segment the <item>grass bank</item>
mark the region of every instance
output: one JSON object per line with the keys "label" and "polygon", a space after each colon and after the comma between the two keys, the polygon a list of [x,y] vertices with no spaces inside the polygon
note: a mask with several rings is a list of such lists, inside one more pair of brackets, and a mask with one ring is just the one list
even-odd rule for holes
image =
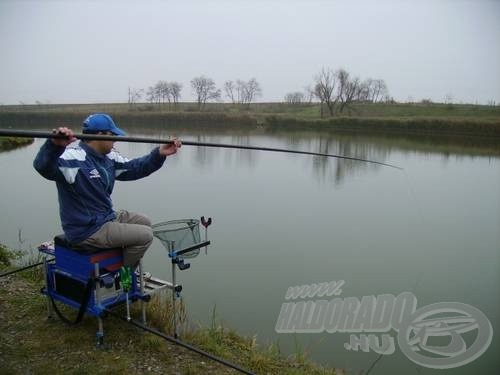
{"label": "grass bank", "polygon": [[303,129],[307,128],[337,130],[338,131],[354,131],[368,133],[376,132],[381,133],[429,134],[444,135],[458,135],[492,137],[500,137],[500,121],[467,119],[454,119],[432,118],[398,118],[338,117],[326,119],[314,120],[297,119],[274,116],[266,117],[266,125],[271,128],[277,128],[281,129],[285,127],[292,129]]}
{"label": "grass bank", "polygon": [[[119,374],[140,373],[175,374],[233,374],[237,372],[209,359],[170,343],[156,336],[139,330],[113,317],[107,317],[104,322],[106,350],[96,349],[94,345],[96,318],[85,317],[79,325],[70,327],[56,318],[47,319],[46,299],[39,292],[42,285],[39,268],[17,274],[0,278],[0,369],[2,374],[23,374],[27,373],[44,374]],[[203,327],[183,333],[182,340],[258,374],[344,374],[341,370],[325,369],[309,362],[301,352],[286,358],[281,355],[278,345],[274,344],[267,347],[257,345],[255,337],[243,337],[217,323],[214,315],[211,327]],[[158,327],[168,326],[168,314],[153,301],[148,309],[150,321]],[[0,247],[0,253],[12,260],[12,256],[5,247]],[[75,316],[75,311],[61,307],[66,316]],[[135,305],[134,317],[140,316],[139,311]],[[0,268],[10,262],[0,262]],[[118,313],[125,315],[124,308]]]}
{"label": "grass bank", "polygon": [[[320,104],[313,103],[293,105],[279,102],[269,103],[253,103],[249,106],[241,106],[228,103],[207,103],[204,111],[200,112],[196,103],[183,102],[176,105],[140,103],[132,105],[124,103],[67,104],[33,105],[0,105],[0,113],[28,113],[32,112],[45,113],[76,113],[83,115],[93,112],[109,112],[117,115],[134,113],[207,113],[246,114],[251,116],[262,115],[285,115],[289,117],[305,119],[320,119]],[[450,119],[456,119],[471,118],[483,120],[500,120],[500,106],[464,104],[418,103],[355,103],[340,115],[347,117],[376,118],[413,118],[426,117]]]}
{"label": "grass bank", "polygon": [[56,126],[62,124],[79,127],[84,117],[93,112],[109,112],[121,125],[146,126],[220,128],[229,128],[237,126],[289,129],[295,128],[310,129],[327,129],[345,131],[417,133],[422,134],[449,134],[474,136],[500,137],[500,106],[420,103],[411,104],[395,103],[358,103],[353,105],[341,116],[320,118],[320,104],[291,105],[283,103],[256,103],[247,108],[225,103],[208,103],[204,112],[199,112],[195,103],[180,103],[175,107],[166,105],[138,104],[131,106],[119,103],[102,104],[44,105],[0,106],[0,127]]}
{"label": "grass bank", "polygon": [[0,137],[0,152],[9,150],[28,145],[32,143],[33,143],[34,139],[25,138],[9,137]]}

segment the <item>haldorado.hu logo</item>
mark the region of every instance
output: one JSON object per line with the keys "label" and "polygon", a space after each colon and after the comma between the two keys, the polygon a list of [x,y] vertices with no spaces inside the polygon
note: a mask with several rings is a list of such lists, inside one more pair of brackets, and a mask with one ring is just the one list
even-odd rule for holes
{"label": "haldorado.hu logo", "polygon": [[[343,345],[348,350],[369,352],[370,349],[380,354],[389,355],[395,352],[394,338],[387,333],[392,329],[397,332],[397,341],[402,352],[411,360],[419,365],[431,368],[442,369],[458,367],[473,361],[485,352],[492,341],[493,329],[487,317],[479,310],[467,304],[455,302],[444,302],[428,305],[417,310],[417,299],[412,292],[404,292],[396,296],[390,294],[363,296],[360,301],[357,297],[322,299],[283,303],[280,312],[275,329],[279,333],[320,333],[325,331],[329,333],[342,332],[351,333],[349,342]],[[303,298],[339,296],[346,281],[341,280],[325,283],[298,286],[289,288],[285,296],[285,300]],[[435,338],[445,338],[445,343],[429,343]],[[462,334],[473,331],[468,336],[469,346]],[[376,334],[381,334],[380,340]]]}

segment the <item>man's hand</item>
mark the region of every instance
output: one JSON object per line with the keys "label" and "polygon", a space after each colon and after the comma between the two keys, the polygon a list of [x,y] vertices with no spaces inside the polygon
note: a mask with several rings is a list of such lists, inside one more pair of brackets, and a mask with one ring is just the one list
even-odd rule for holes
{"label": "man's hand", "polygon": [[51,131],[53,132],[51,133],[64,135],[68,138],[53,138],[52,141],[55,145],[65,147],[73,142],[78,139],[74,136],[74,132],[70,129],[66,127],[60,127]]}
{"label": "man's hand", "polygon": [[160,154],[164,156],[167,156],[172,155],[176,153],[178,148],[180,148],[182,144],[180,140],[176,138],[172,139],[173,143],[166,144],[162,144],[159,149]]}

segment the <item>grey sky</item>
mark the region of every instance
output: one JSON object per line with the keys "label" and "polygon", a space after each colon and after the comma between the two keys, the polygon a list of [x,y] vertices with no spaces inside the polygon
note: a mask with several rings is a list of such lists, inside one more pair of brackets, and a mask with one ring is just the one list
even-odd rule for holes
{"label": "grey sky", "polygon": [[362,79],[379,78],[386,80],[391,95],[397,100],[430,98],[442,102],[446,94],[452,94],[455,101],[487,103],[490,99],[500,103],[500,0],[348,0],[344,1],[298,0],[127,1],[0,1],[0,104],[47,102],[55,103],[126,102],[128,87],[147,88],[159,80],[178,81],[183,84],[182,100],[193,100],[189,83],[192,78],[203,74],[214,79],[220,88],[226,80],[257,78],[263,90],[261,101],[280,101],[287,92],[301,90],[313,81],[313,77],[322,67],[343,68]]}

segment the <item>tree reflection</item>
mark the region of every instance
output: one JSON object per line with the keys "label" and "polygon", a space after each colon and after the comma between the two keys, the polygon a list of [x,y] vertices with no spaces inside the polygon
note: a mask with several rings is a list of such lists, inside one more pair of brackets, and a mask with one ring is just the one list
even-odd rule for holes
{"label": "tree reflection", "polygon": [[[410,152],[428,155],[439,155],[445,165],[451,157],[457,158],[483,156],[497,158],[500,153],[500,144],[496,137],[476,137],[453,135],[386,133],[361,134],[355,131],[336,131],[325,129],[288,129],[266,128],[259,129],[243,126],[207,126],[200,123],[194,123],[187,125],[183,122],[150,121],[149,116],[142,119],[138,117],[132,122],[125,121],[124,128],[130,136],[139,136],[166,139],[172,136],[176,136],[183,140],[212,143],[224,143],[243,146],[257,146],[281,148],[339,155],[381,162],[387,162],[393,152]],[[321,182],[339,184],[356,173],[383,168],[381,165],[357,161],[316,156],[303,156],[304,164],[309,167],[316,179]],[[208,168],[222,161],[227,166],[232,165],[253,168],[258,166],[260,152],[256,151],[197,147],[193,147],[193,165],[197,168]],[[42,118],[28,122],[16,124],[16,128],[45,131],[52,128],[47,119]],[[127,149],[133,154],[143,154],[157,145],[130,143]],[[66,119],[68,123],[79,123],[80,114],[75,114]],[[124,147],[119,142],[117,146],[119,150]],[[80,125],[72,127],[78,131]]]}
{"label": "tree reflection", "polygon": [[[240,146],[256,146],[282,148],[312,152],[339,155],[383,162],[389,157],[390,150],[379,146],[375,143],[361,142],[355,138],[341,137],[329,134],[319,134],[315,133],[307,135],[303,133],[287,133],[285,137],[275,134],[262,137],[249,134],[239,134],[230,136],[213,134],[207,135],[185,136],[185,140],[207,143],[223,143]],[[333,182],[338,185],[346,178],[358,171],[379,168],[383,166],[358,161],[319,156],[303,156],[316,178],[321,182]],[[196,147],[194,151],[194,165],[199,168],[209,168],[221,158],[226,166],[234,165],[252,169],[258,164],[260,151],[223,149],[204,147]],[[298,155],[289,155],[295,159]]]}
{"label": "tree reflection", "polygon": [[[193,150],[194,154],[194,161],[195,165],[202,168],[207,167],[207,163],[210,164],[212,163],[209,161],[216,157],[219,153],[221,149],[210,149],[206,147],[197,147]],[[215,141],[209,137],[205,135],[198,135],[191,140],[193,141],[206,143],[211,142]]]}
{"label": "tree reflection", "polygon": [[[354,137],[341,137],[331,134],[318,134],[314,137],[307,139],[302,138],[305,134],[301,134],[296,137],[288,136],[287,138],[288,142],[287,146],[302,150],[311,152],[351,157],[382,162],[386,161],[390,154],[390,150],[379,147],[376,143],[361,142]],[[311,158],[310,164],[315,177],[322,182],[332,181],[336,184],[340,184],[344,179],[358,171],[381,168],[380,165],[353,160],[333,158],[324,156],[315,156]]]}
{"label": "tree reflection", "polygon": [[[238,164],[242,164],[250,168],[254,167],[257,161],[258,156],[258,152],[247,150],[236,150],[236,155],[237,155],[236,159]],[[240,135],[231,137],[232,144],[236,144],[240,146],[252,146],[251,137],[250,135]]]}

